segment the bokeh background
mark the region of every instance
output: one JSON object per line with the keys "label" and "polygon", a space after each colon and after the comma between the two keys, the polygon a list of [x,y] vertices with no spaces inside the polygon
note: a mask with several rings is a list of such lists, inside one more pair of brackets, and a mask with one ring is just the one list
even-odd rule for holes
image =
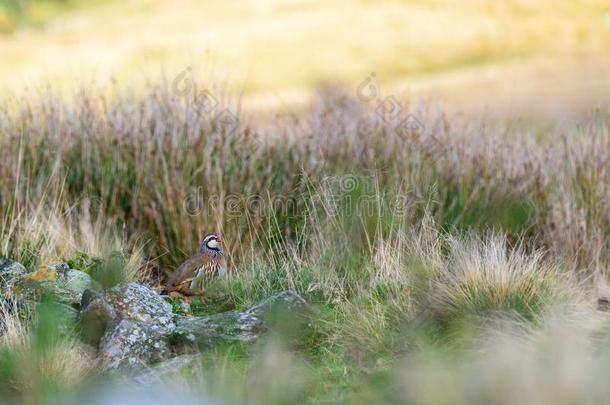
{"label": "bokeh background", "polygon": [[341,83],[353,89],[373,72],[386,92],[413,99],[426,98],[441,102],[447,111],[466,113],[488,111],[505,116],[554,118],[579,115],[608,102],[610,85],[603,77],[610,67],[610,3],[599,0],[553,1],[425,0],[259,0],[253,1],[85,0],[0,0],[0,90],[14,92],[51,83],[68,87],[84,83],[103,85],[114,79],[119,83],[135,86],[163,74],[172,77],[189,67],[204,79],[213,81],[242,94],[244,106],[254,109],[264,109],[307,102],[315,88],[324,82]]}

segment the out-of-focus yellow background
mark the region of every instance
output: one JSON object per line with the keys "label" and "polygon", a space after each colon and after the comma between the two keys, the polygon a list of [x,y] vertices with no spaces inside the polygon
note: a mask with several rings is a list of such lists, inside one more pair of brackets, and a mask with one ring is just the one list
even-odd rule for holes
{"label": "out-of-focus yellow background", "polygon": [[233,91],[243,93],[245,105],[254,109],[305,102],[319,83],[340,83],[353,90],[374,71],[385,93],[414,98],[423,97],[441,101],[447,109],[466,113],[484,110],[511,115],[562,117],[582,113],[599,106],[605,107],[610,95],[610,2],[598,0],[402,0],[221,0],[112,0],[78,1],[0,0],[0,89],[12,94],[46,84],[69,88],[81,83],[103,85],[113,78],[119,83],[135,86],[161,74],[172,77],[190,66],[196,74],[228,86]]}

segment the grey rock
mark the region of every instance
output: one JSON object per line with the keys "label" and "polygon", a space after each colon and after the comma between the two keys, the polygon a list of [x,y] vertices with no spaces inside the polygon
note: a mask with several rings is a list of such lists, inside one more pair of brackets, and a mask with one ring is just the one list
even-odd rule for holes
{"label": "grey rock", "polygon": [[69,319],[78,319],[78,312],[69,305],[80,302],[79,285],[76,281],[77,279],[81,284],[90,281],[89,275],[74,274],[68,269],[60,274],[56,270],[56,266],[48,266],[39,268],[36,272],[29,272],[20,264],[14,261],[6,259],[0,259],[0,293],[8,307],[12,309],[25,309],[30,305],[36,303],[39,297],[45,292],[51,292],[59,298],[65,313]]}
{"label": "grey rock", "polygon": [[56,283],[56,287],[60,296],[61,296],[62,300],[71,304],[80,304],[84,291],[91,287],[94,283],[90,276],[86,273],[78,270],[74,270],[67,268],[69,269],[61,269],[57,271],[58,275]]}
{"label": "grey rock", "polygon": [[81,301],[84,305],[80,318],[83,338],[89,343],[98,346],[98,351],[104,367],[109,370],[133,371],[145,365],[149,365],[167,358],[170,353],[167,343],[164,339],[166,335],[172,332],[176,327],[170,305],[151,289],[135,283],[117,285],[108,291],[101,292],[85,291]]}
{"label": "grey rock", "polygon": [[170,351],[167,344],[163,339],[163,334],[160,330],[155,328],[148,324],[122,319],[117,322],[112,328],[108,328],[106,332],[101,339],[99,347],[99,354],[102,366],[106,370],[119,370],[125,372],[131,372],[139,370],[151,364],[167,359],[170,355]]}
{"label": "grey rock", "polygon": [[136,283],[129,283],[116,286],[106,293],[104,297],[116,312],[116,316],[121,318],[154,325],[161,330],[168,331],[174,328],[172,309],[170,304],[154,291],[147,287]]}
{"label": "grey rock", "polygon": [[157,383],[161,384],[166,383],[168,378],[177,374],[181,371],[196,364],[198,357],[197,355],[182,355],[159,363],[134,376],[132,379],[136,383],[147,386],[151,386]]}
{"label": "grey rock", "polygon": [[37,301],[40,296],[48,292],[54,295],[64,304],[75,305],[80,303],[83,292],[95,283],[88,274],[81,271],[70,269],[66,262],[55,265],[40,266],[36,271],[29,273],[17,266],[16,275],[12,278],[10,282],[4,285],[4,291],[6,295],[11,296],[23,303],[33,303]]}
{"label": "grey rock", "polygon": [[[308,310],[308,306],[302,298],[292,291],[286,291],[272,296],[246,311],[232,311],[205,317],[174,317],[170,305],[163,298],[147,287],[134,283],[118,285],[109,291],[101,292],[85,291],[82,297],[81,323],[84,337],[90,343],[98,346],[98,352],[105,369],[131,373],[167,360],[173,353],[196,346],[208,346],[224,342],[254,342],[267,330],[266,317],[277,310],[288,311],[291,315]],[[181,360],[162,363],[148,374],[143,374],[139,377],[143,382],[152,381],[159,375],[182,367]]]}
{"label": "grey rock", "polygon": [[0,258],[0,292],[4,298],[11,294],[12,287],[20,277],[27,273],[27,271],[24,266],[19,263],[9,259]]}
{"label": "grey rock", "polygon": [[311,311],[310,307],[302,297],[292,290],[286,290],[268,298],[246,311],[247,314],[259,317],[265,317],[268,315],[272,314],[276,311],[285,311],[291,313],[305,313]]}
{"label": "grey rock", "polygon": [[0,258],[0,279],[4,280],[7,275],[14,275],[23,274],[27,272],[24,266],[17,262],[9,259],[4,258]]}
{"label": "grey rock", "polygon": [[183,345],[194,344],[200,346],[208,346],[222,342],[244,342],[251,343],[257,340],[266,329],[262,320],[244,312],[233,311],[205,317],[197,317],[193,318],[185,317],[178,318],[176,322],[177,324],[175,331],[171,334],[170,341],[175,345]]}
{"label": "grey rock", "polygon": [[95,292],[91,290],[87,290],[83,293],[81,303],[82,307],[81,320],[83,324],[89,323],[100,324],[104,326],[100,334],[105,333],[105,329],[116,319],[124,319],[148,325],[161,333],[171,332],[175,327],[171,305],[155,292],[147,287],[136,283],[129,283],[116,286],[106,292]]}
{"label": "grey rock", "polygon": [[291,314],[302,313],[309,310],[309,306],[299,295],[292,291],[284,291],[268,298],[244,312],[232,311],[205,317],[197,317],[193,318],[185,317],[177,318],[175,331],[170,336],[170,341],[175,345],[181,345],[194,344],[200,346],[208,346],[223,342],[242,342],[251,343],[256,341],[268,328],[265,322],[266,317],[276,311],[285,311]]}

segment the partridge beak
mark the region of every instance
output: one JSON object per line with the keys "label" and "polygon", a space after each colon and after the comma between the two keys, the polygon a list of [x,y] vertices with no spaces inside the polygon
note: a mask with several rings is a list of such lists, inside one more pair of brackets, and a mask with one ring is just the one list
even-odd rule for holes
{"label": "partridge beak", "polygon": [[220,235],[217,239],[218,242],[221,243],[223,242],[222,236],[221,238]]}

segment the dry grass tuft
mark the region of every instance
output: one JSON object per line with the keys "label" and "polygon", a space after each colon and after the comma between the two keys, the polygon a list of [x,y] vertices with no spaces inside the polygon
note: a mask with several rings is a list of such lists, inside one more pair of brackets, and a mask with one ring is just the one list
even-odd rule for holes
{"label": "dry grass tuft", "polygon": [[[33,403],[49,400],[59,394],[75,390],[83,384],[94,369],[95,359],[91,349],[78,341],[76,337],[62,334],[60,339],[56,325],[49,330],[49,324],[65,322],[58,314],[47,311],[23,314],[2,304],[0,308],[0,323],[2,327],[0,335],[0,372],[2,376],[1,390],[10,398]],[[38,319],[46,315],[49,319]]]}

